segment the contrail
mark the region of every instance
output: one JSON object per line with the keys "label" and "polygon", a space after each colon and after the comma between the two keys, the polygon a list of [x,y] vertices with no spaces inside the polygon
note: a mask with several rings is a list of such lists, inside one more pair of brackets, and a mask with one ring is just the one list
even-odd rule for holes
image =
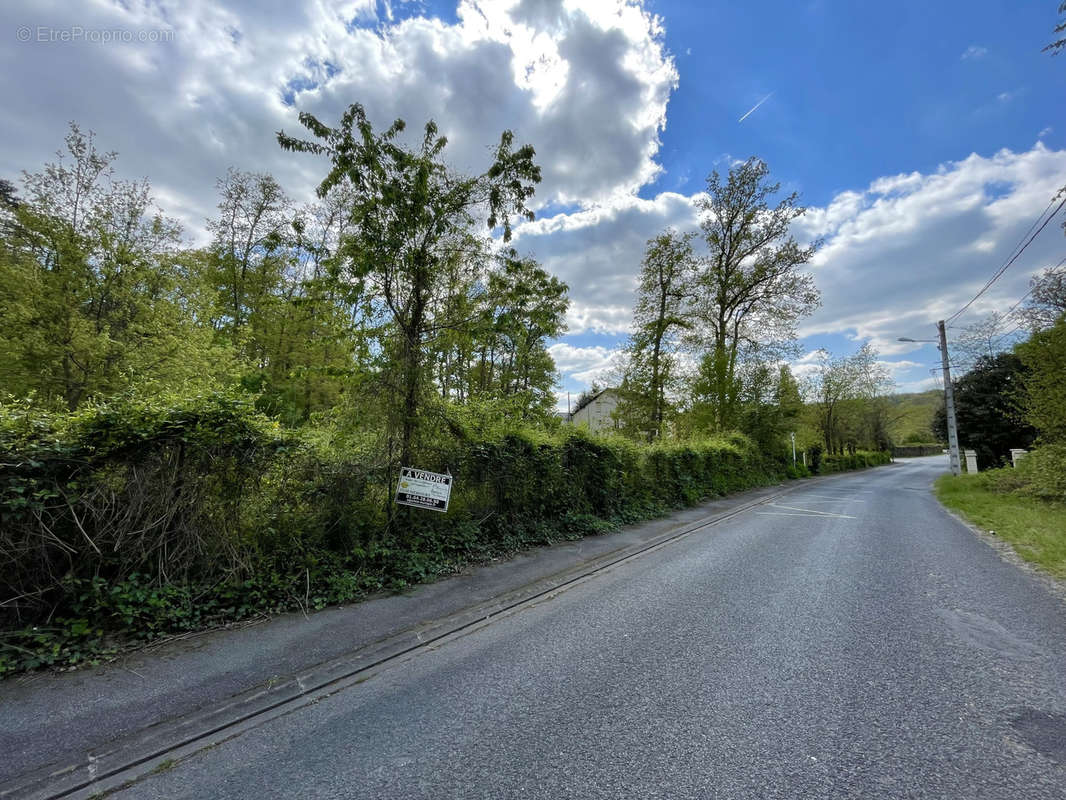
{"label": "contrail", "polygon": [[763,98],[752,108],[741,117],[737,123],[742,122],[770,98],[774,94],[771,92]]}

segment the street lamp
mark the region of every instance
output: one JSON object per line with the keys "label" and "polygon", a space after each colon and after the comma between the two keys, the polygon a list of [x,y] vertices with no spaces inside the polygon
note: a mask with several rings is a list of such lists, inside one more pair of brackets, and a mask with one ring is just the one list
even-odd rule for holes
{"label": "street lamp", "polygon": [[949,455],[952,474],[958,476],[961,472],[960,459],[953,393],[950,372],[946,337],[945,324],[943,320],[937,322],[939,336],[939,340],[919,340],[906,337],[899,337],[899,342],[939,342],[939,348],[941,352],[949,445]]}

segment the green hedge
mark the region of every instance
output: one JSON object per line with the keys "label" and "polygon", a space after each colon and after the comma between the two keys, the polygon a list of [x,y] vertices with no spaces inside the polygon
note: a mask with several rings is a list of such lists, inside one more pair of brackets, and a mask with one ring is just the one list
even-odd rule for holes
{"label": "green hedge", "polygon": [[[0,405],[0,675],[43,665],[67,665],[95,659],[136,642],[265,613],[319,608],[432,578],[467,563],[530,546],[602,532],[716,496],[803,474],[762,456],[745,436],[733,435],[700,441],[647,446],[567,428],[553,434],[525,430],[497,436],[472,434],[456,424],[427,444],[417,466],[453,474],[455,488],[447,515],[391,505],[393,471],[373,457],[373,448],[337,447],[319,432],[301,436],[285,433],[238,396],[210,395],[169,403],[128,400],[70,415],[46,415],[21,402]],[[861,454],[843,460],[823,459],[834,470],[883,462],[878,454]]]}

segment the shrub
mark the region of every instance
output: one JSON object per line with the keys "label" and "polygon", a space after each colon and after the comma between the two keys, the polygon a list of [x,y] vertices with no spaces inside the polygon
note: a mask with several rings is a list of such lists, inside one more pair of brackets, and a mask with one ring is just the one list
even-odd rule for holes
{"label": "shrub", "polygon": [[285,435],[239,396],[212,395],[174,403],[125,400],[71,415],[39,413],[22,404],[0,405],[0,590],[7,601],[0,610],[0,673],[49,664],[72,664],[114,651],[123,641],[144,640],[259,614],[346,602],[380,589],[397,589],[454,570],[460,564],[550,542],[601,533],[716,496],[807,473],[767,457],[742,434],[648,446],[570,428],[555,431],[491,430],[459,419],[423,449],[418,466],[451,473],[456,478],[447,515],[391,505],[394,472],[355,445],[337,446],[323,430]]}
{"label": "shrub", "polygon": [[[1049,444],[1034,449],[1021,459],[1013,470],[1018,492],[1053,501],[1066,501],[1066,444]],[[1010,472],[1008,467],[1004,472]]]}

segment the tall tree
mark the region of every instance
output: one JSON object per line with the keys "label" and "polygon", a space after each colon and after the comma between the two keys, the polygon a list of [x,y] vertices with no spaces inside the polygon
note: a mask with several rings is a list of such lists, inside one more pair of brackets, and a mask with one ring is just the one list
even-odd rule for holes
{"label": "tall tree", "polygon": [[[1016,352],[1027,371],[1024,394],[1021,403],[1026,419],[1038,432],[1042,441],[1052,443],[1066,443],[1066,338],[1066,316],[1060,316],[1057,322],[1049,328],[1034,333],[1029,340],[1017,346]],[[1016,448],[1024,444],[1014,444]]]}
{"label": "tall tree", "polygon": [[769,169],[760,159],[752,158],[731,168],[724,184],[716,170],[707,179],[707,194],[699,203],[701,226],[709,251],[698,276],[699,296],[693,309],[704,352],[702,376],[707,385],[714,429],[723,430],[736,426],[739,403],[738,362],[750,354],[773,361],[795,340],[796,321],[811,313],[819,305],[819,295],[811,275],[799,270],[814,254],[819,243],[800,246],[789,232],[791,224],[806,212],[793,192],[771,206],[771,201],[779,192],[780,184],[768,182]]}
{"label": "tall tree", "polygon": [[231,168],[217,184],[220,197],[218,218],[207,225],[213,236],[211,251],[214,257],[214,279],[219,291],[219,315],[215,327],[228,334],[235,346],[254,351],[248,354],[254,359],[255,346],[247,342],[246,329],[257,313],[261,312],[281,282],[284,265],[283,244],[293,219],[291,204],[276,180],[268,174],[239,171]]}
{"label": "tall tree", "polygon": [[224,359],[211,350],[210,329],[198,329],[195,293],[185,284],[177,255],[180,229],[154,206],[147,181],[125,181],[114,177],[115,154],[98,152],[92,135],[71,124],[64,153],[38,173],[24,173],[22,200],[8,207],[0,265],[0,330],[8,344],[2,349],[2,369],[12,390],[37,392],[44,402],[60,404],[72,411],[88,399],[120,392],[135,380],[141,390],[207,379]]}
{"label": "tall tree", "polygon": [[621,388],[622,397],[616,415],[625,431],[633,431],[651,441],[662,438],[667,412],[669,391],[676,376],[677,359],[676,347],[680,332],[691,326],[686,311],[692,298],[696,261],[692,246],[695,233],[680,234],[675,229],[669,229],[648,241],[642,263],[634,314],[635,331],[627,347],[627,364]]}
{"label": "tall tree", "polygon": [[502,397],[523,397],[521,405],[527,411],[537,408],[544,410],[554,406],[555,400],[552,390],[556,382],[555,366],[547,349],[547,342],[565,332],[565,313],[569,305],[567,285],[545,271],[532,258],[521,258],[511,249],[500,257],[500,266],[490,273],[484,298],[491,326],[484,333],[497,366],[494,383],[496,393]]}
{"label": "tall tree", "polygon": [[[992,357],[986,356],[979,358],[971,370],[953,381],[958,436],[960,445],[976,450],[979,468],[986,469],[1006,463],[1011,448],[1027,448],[1033,443],[1036,433],[1023,414],[1024,387],[1028,372],[1022,360],[1015,353],[999,353]],[[946,440],[946,419],[942,406],[934,418],[934,428]]]}
{"label": "tall tree", "polygon": [[442,156],[447,143],[432,120],[426,124],[420,144],[410,149],[398,140],[406,124],[398,119],[382,133],[375,133],[362,105],[354,104],[343,114],[339,126],[333,129],[306,112],[298,118],[315,140],[303,140],[278,132],[277,139],[284,150],[329,156],[333,166],[318,188],[320,197],[342,182],[349,185],[352,199],[350,211],[351,231],[341,247],[345,271],[351,279],[365,282],[378,299],[378,308],[392,326],[399,403],[393,404],[389,422],[398,437],[400,461],[410,464],[427,386],[425,363],[427,339],[456,321],[433,319],[431,300],[447,273],[443,266],[466,246],[478,212],[483,212],[490,230],[501,226],[504,242],[511,238],[511,216],[534,217],[526,205],[541,177],[530,145],[514,149],[512,132],[503,132],[488,170],[476,176],[459,175],[447,167]]}
{"label": "tall tree", "polygon": [[994,311],[987,316],[963,328],[958,336],[951,342],[949,350],[955,363],[970,365],[983,356],[992,356],[1001,349],[999,346],[1007,320],[1004,315]]}

